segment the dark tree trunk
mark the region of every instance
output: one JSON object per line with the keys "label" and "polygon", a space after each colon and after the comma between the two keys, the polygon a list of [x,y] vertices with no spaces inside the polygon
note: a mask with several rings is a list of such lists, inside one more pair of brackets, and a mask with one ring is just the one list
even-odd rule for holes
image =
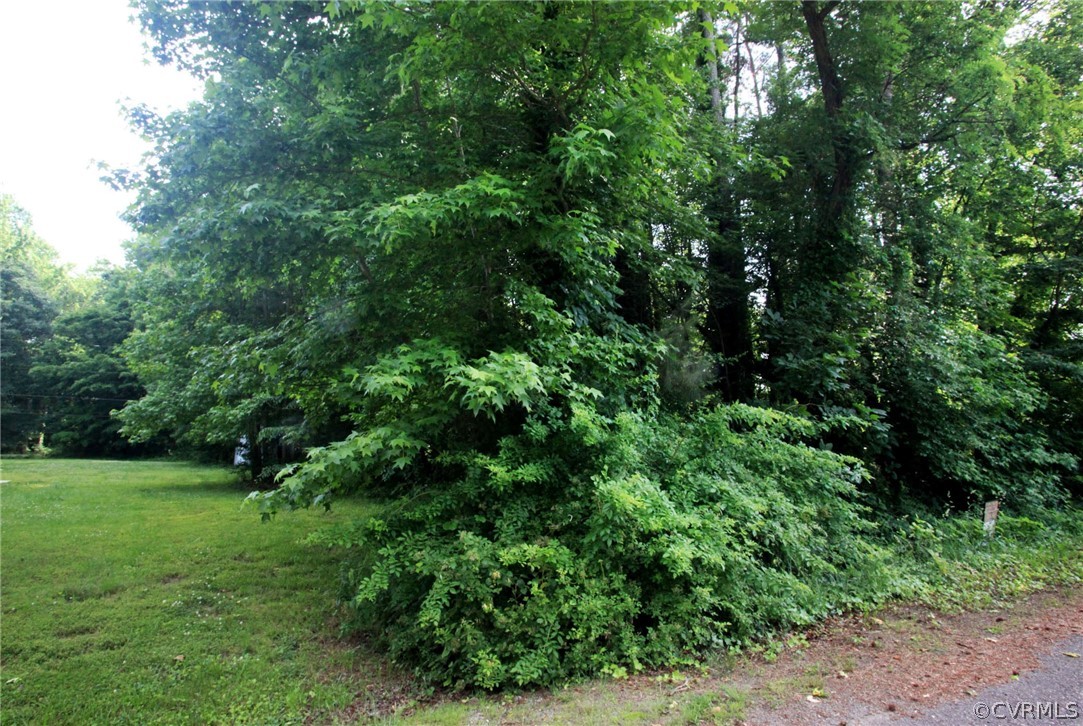
{"label": "dark tree trunk", "polygon": [[821,8],[815,0],[803,0],[801,7],[808,31],[820,83],[820,88],[828,123],[833,162],[830,178],[815,179],[817,207],[815,211],[816,226],[805,258],[811,278],[826,281],[836,281],[852,269],[857,260],[851,236],[847,231],[850,203],[856,180],[857,169],[862,156],[855,147],[854,139],[845,126],[841,117],[845,96],[844,88],[828,43],[825,20],[838,2],[827,2]]}
{"label": "dark tree trunk", "polygon": [[[701,332],[710,350],[721,363],[719,374],[710,387],[727,401],[751,400],[754,393],[752,337],[749,303],[749,292],[746,276],[746,253],[740,237],[738,202],[719,162],[716,171],[706,212],[715,227],[716,238],[709,241],[706,261],[707,267],[708,296],[704,324]],[[699,14],[705,39],[710,42],[711,50],[700,62],[707,67],[711,109],[720,132],[726,129],[717,56],[713,50],[715,37],[713,19],[708,12],[701,10]],[[737,87],[735,82],[735,124]]]}
{"label": "dark tree trunk", "polygon": [[249,426],[247,434],[249,449],[248,455],[251,478],[254,482],[258,482],[263,472],[264,464],[261,446],[259,442],[259,436],[260,428],[258,424],[254,424]]}
{"label": "dark tree trunk", "polygon": [[831,119],[837,117],[842,107],[844,97],[842,84],[829,48],[824,20],[838,2],[828,2],[821,10],[815,0],[802,0],[802,13],[808,29],[818,73],[826,112]]}
{"label": "dark tree trunk", "polygon": [[740,229],[735,198],[722,189],[717,189],[716,201],[721,209],[715,213],[714,220],[718,237],[709,244],[707,259],[708,300],[703,332],[705,340],[711,351],[721,362],[720,374],[713,387],[727,401],[748,401],[754,394],[752,335],[749,305],[749,291],[746,276],[746,253],[740,238]]}
{"label": "dark tree trunk", "polygon": [[[800,7],[809,40],[824,108],[822,158],[808,164],[808,223],[796,226],[792,269],[775,270],[774,275],[786,275],[778,282],[787,304],[777,308],[773,299],[768,305],[782,316],[773,333],[776,337],[768,365],[773,399],[780,402],[796,400],[826,405],[848,405],[844,385],[838,385],[839,372],[830,372],[820,363],[840,356],[840,339],[854,320],[853,299],[845,286],[851,274],[862,265],[862,253],[853,200],[860,167],[868,155],[861,150],[845,114],[846,90],[830,47],[826,20],[839,2],[802,1]],[[779,240],[783,250],[792,246]],[[790,358],[796,359],[797,366],[790,365]]]}
{"label": "dark tree trunk", "polygon": [[620,292],[617,299],[620,314],[624,320],[633,325],[643,326],[652,330],[657,328],[657,322],[654,315],[651,300],[651,282],[650,275],[642,260],[632,258],[632,254],[622,246],[615,256],[614,265],[619,277]]}

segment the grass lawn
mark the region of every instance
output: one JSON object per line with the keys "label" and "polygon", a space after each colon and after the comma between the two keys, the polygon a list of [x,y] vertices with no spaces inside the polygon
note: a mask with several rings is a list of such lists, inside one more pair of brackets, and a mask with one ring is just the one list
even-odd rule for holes
{"label": "grass lawn", "polygon": [[4,724],[43,723],[292,723],[306,720],[333,721],[340,708],[356,717],[358,697],[394,679],[379,659],[360,646],[336,639],[334,623],[339,555],[298,542],[320,526],[366,514],[362,503],[342,503],[333,513],[307,512],[284,515],[264,525],[253,508],[241,505],[247,489],[227,470],[178,463],[52,460],[5,460],[0,471],[0,514],[2,518],[0,654],[2,661],[0,716]]}

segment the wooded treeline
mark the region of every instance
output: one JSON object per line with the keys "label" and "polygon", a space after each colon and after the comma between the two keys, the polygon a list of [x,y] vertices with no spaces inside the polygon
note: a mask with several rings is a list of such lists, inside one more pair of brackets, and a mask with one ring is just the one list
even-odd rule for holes
{"label": "wooded treeline", "polygon": [[391,502],[386,518],[330,538],[365,552],[350,569],[350,597],[361,623],[382,634],[393,653],[439,679],[488,687],[664,662],[703,644],[743,640],[764,627],[799,623],[892,590],[870,523],[913,508],[963,508],[992,497],[1020,510],[1054,506],[1082,490],[1077,458],[1083,438],[1083,244],[1080,124],[1083,42],[1079,2],[530,3],[193,3],[141,0],[138,11],[157,58],[206,79],[204,100],[166,117],[135,108],[132,122],[158,145],[143,169],[116,173],[115,182],[139,190],[128,288],[135,329],[121,350],[147,392],[120,412],[125,436],[228,445],[243,434],[270,447],[309,451],[304,463],[277,470],[281,487],[255,497],[267,513],[360,490]]}
{"label": "wooded treeline", "polygon": [[121,424],[109,414],[144,394],[142,387],[121,356],[120,346],[133,329],[127,282],[135,271],[117,269],[103,264],[81,277],[59,262],[55,251],[35,233],[29,216],[10,195],[0,195],[0,418],[0,449],[5,453],[23,453],[47,446],[51,451],[70,456],[128,457],[162,453],[169,440],[158,436],[151,445],[132,444],[119,434]]}

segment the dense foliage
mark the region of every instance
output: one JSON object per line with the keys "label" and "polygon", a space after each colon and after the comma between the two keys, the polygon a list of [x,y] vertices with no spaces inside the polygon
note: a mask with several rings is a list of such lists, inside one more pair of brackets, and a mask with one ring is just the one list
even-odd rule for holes
{"label": "dense foliage", "polygon": [[37,350],[50,330],[50,324],[57,311],[46,290],[49,280],[43,279],[52,262],[50,251],[33,232],[28,215],[8,195],[0,196],[0,250],[2,257],[0,288],[0,387],[0,443],[5,451],[20,451],[37,442],[40,436],[43,416],[41,408],[30,395],[31,383],[29,372]]}
{"label": "dense foliage", "polygon": [[1019,4],[797,2],[739,6],[711,3],[192,3],[145,0],[138,5],[156,55],[206,79],[204,99],[166,118],[135,108],[132,122],[158,145],[142,170],[115,175],[140,193],[131,217],[143,236],[132,248],[134,330],[122,350],[148,393],[120,413],[127,436],[229,445],[244,434],[255,443],[254,476],[277,470],[279,489],[254,495],[264,512],[323,504],[358,490],[386,501],[386,516],[329,537],[362,552],[349,571],[357,622],[381,634],[393,653],[439,681],[495,687],[672,661],[705,644],[733,642],[892,593],[870,520],[912,506],[963,508],[992,496],[1018,510],[1058,504],[1079,481],[1081,292],[1078,2]]}
{"label": "dense foliage", "polygon": [[70,456],[102,456],[122,458],[160,451],[163,442],[159,440],[151,447],[130,442],[120,435],[120,422],[112,415],[113,411],[142,396],[143,388],[120,354],[120,347],[133,329],[128,300],[127,277],[121,270],[99,270],[94,291],[78,309],[62,311],[53,321],[51,337],[45,342],[30,372],[35,389],[48,406],[45,422],[46,445],[55,452]]}
{"label": "dense foliage", "polygon": [[476,453],[464,459],[461,480],[420,494],[357,529],[329,533],[326,542],[360,546],[362,553],[348,575],[358,621],[384,636],[392,654],[452,683],[489,687],[543,682],[601,671],[618,674],[653,663],[673,662],[700,648],[745,642],[767,628],[801,624],[853,605],[884,587],[885,571],[876,564],[879,555],[861,536],[868,528],[856,502],[863,472],[859,464],[803,444],[815,427],[804,419],[736,404],[680,419],[667,417],[648,422],[623,413],[611,425],[581,409],[567,421],[533,422],[523,436],[504,439],[494,455]]}
{"label": "dense foliage", "polygon": [[103,267],[87,275],[77,276],[56,261],[56,252],[34,232],[29,215],[7,195],[0,197],[0,262],[2,269],[0,324],[0,364],[2,368],[0,394],[3,452],[51,451],[77,456],[128,456],[148,452],[119,435],[120,426],[110,413],[142,395],[142,388],[120,356],[119,347],[132,330],[125,273]]}

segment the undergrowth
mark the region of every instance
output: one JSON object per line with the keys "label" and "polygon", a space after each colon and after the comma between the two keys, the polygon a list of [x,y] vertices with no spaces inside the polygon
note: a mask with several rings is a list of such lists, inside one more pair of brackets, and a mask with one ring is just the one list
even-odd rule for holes
{"label": "undergrowth", "polygon": [[359,554],[347,569],[346,595],[358,626],[380,638],[395,660],[412,664],[422,677],[450,686],[500,687],[542,684],[602,673],[616,676],[685,661],[710,648],[739,646],[770,630],[806,625],[826,615],[866,606],[892,587],[887,550],[875,544],[858,488],[866,475],[858,461],[807,445],[817,430],[809,421],[766,409],[731,405],[684,419],[643,420],[626,413],[607,423],[585,406],[566,419],[534,420],[523,435],[504,439],[495,455],[470,454],[456,460],[464,475],[457,481],[403,498],[363,526],[324,533],[323,542],[355,547]]}
{"label": "undergrowth", "polygon": [[621,677],[646,669],[690,662],[712,650],[735,650],[839,612],[872,610],[888,600],[906,599],[946,610],[987,606],[1046,586],[1083,580],[1083,524],[1076,508],[1001,515],[994,538],[985,537],[979,513],[893,519],[873,514],[860,492],[867,475],[858,461],[813,446],[817,428],[807,420],[764,409],[730,405],[683,419],[644,420],[626,413],[607,423],[585,407],[566,419],[533,422],[523,435],[505,438],[495,454],[464,453],[454,460],[462,478],[394,501],[378,518],[320,534],[317,541],[354,548],[345,570],[344,593],[355,627],[373,635],[397,662],[410,665],[423,679],[446,686],[490,689],[542,685],[595,675]]}
{"label": "undergrowth", "polygon": [[980,511],[930,518],[913,517],[896,528],[888,545],[892,551],[898,586],[895,596],[946,611],[970,610],[996,606],[1035,591],[1060,585],[1074,585],[1083,582],[1083,511],[1071,504],[1060,508],[1021,514],[1001,513],[992,536],[985,535]]}

